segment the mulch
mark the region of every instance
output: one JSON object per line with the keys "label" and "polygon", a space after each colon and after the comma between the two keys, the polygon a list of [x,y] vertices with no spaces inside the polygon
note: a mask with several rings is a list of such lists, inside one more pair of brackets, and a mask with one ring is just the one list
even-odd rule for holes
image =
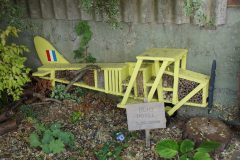
{"label": "mulch", "polygon": [[[100,93],[94,92],[90,92],[85,95],[80,104],[78,104],[70,100],[64,100],[62,105],[54,102],[49,105],[36,105],[32,108],[37,114],[40,121],[47,124],[55,122],[59,122],[63,125],[63,130],[72,132],[75,136],[75,149],[68,149],[59,154],[52,154],[46,155],[41,150],[30,147],[28,138],[30,134],[34,129],[30,118],[24,118],[22,113],[18,113],[17,117],[22,120],[17,130],[8,133],[0,137],[0,160],[13,160],[17,159],[26,160],[37,160],[41,159],[48,160],[71,160],[75,159],[82,160],[96,160],[95,152],[99,150],[103,145],[106,142],[115,140],[114,133],[119,132],[126,134],[130,134],[127,130],[127,121],[125,109],[118,109],[116,106],[119,98]],[[121,154],[122,160],[162,160],[155,152],[155,145],[160,140],[169,138],[177,140],[181,140],[182,139],[184,124],[187,120],[180,117],[175,117],[166,129],[157,129],[151,130],[151,148],[146,148],[145,146],[144,131],[137,131],[131,132],[132,137],[126,142],[128,145]],[[240,150],[240,140],[239,135],[235,135],[232,139],[231,142],[223,152],[216,155],[214,159],[222,159],[229,160],[236,150]],[[75,124],[71,123],[70,117],[73,111],[80,111],[84,114],[80,121]]]}

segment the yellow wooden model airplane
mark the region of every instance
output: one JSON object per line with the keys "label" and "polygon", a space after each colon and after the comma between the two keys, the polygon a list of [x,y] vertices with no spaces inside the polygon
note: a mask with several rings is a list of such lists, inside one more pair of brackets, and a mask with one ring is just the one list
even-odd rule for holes
{"label": "yellow wooden model airplane", "polygon": [[[117,106],[124,109],[126,104],[133,103],[140,100],[142,103],[145,98],[149,102],[156,101],[168,103],[174,105],[167,112],[170,116],[183,105],[186,105],[202,107],[206,107],[207,103],[209,83],[209,76],[194,72],[186,69],[187,54],[188,50],[183,49],[153,48],[136,57],[138,62],[114,63],[96,63],[102,70],[93,69],[94,81],[92,86],[81,81],[73,84],[77,86],[103,92],[119,96],[124,96],[121,102]],[[71,81],[64,78],[60,78],[56,76],[57,72],[78,70],[88,65],[87,63],[81,63],[71,64],[44,38],[37,36],[34,40],[35,47],[39,57],[43,65],[39,67],[37,72],[33,73],[33,76],[37,76],[41,78],[49,80],[52,82],[52,86],[54,87],[56,82],[67,84]]]}

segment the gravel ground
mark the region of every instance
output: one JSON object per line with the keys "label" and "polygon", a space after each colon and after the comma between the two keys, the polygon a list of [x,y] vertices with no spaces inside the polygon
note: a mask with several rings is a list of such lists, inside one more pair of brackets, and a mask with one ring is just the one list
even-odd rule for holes
{"label": "gravel ground", "polygon": [[[145,146],[144,131],[127,132],[127,121],[126,114],[124,109],[118,109],[116,106],[117,103],[114,97],[99,93],[88,93],[81,104],[77,104],[71,101],[64,101],[63,104],[59,104],[53,103],[49,105],[39,105],[33,106],[33,110],[37,113],[40,120],[46,124],[56,122],[60,122],[63,126],[63,130],[72,132],[75,136],[75,149],[68,149],[59,154],[51,154],[47,155],[38,149],[31,148],[28,139],[29,135],[34,129],[30,118],[21,118],[21,122],[17,130],[6,134],[0,137],[0,160],[12,160],[16,159],[27,160],[39,160],[43,159],[50,160],[72,160],[76,159],[81,160],[97,160],[95,153],[97,151],[102,147],[104,143],[111,141],[115,141],[113,135],[117,132],[121,132],[130,138],[125,143],[127,145],[121,153],[122,160],[160,160],[159,156],[155,153],[154,149],[157,142],[162,139],[169,138],[179,140],[181,141],[185,120],[178,117],[174,118],[166,129],[157,129],[151,130],[151,148],[146,148]],[[240,150],[240,140],[239,135],[235,135],[232,139],[228,147],[222,152],[215,155],[215,159],[230,160],[233,154],[238,150]],[[71,123],[70,118],[71,113],[75,111],[82,111],[84,114],[80,121],[75,124]],[[17,117],[22,117],[20,112]]]}

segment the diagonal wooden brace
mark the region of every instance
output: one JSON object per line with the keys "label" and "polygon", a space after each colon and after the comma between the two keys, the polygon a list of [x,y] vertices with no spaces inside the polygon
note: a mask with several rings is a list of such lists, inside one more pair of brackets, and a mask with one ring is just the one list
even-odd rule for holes
{"label": "diagonal wooden brace", "polygon": [[190,99],[198,92],[202,89],[203,89],[204,86],[208,84],[206,83],[202,83],[200,84],[193,90],[185,97],[175,105],[172,109],[168,111],[168,115],[170,116],[173,115],[176,110],[177,110],[183,105]]}
{"label": "diagonal wooden brace", "polygon": [[168,61],[164,61],[159,70],[157,74],[154,82],[150,91],[148,95],[148,102],[152,102],[151,101],[156,90],[161,80],[163,74],[168,64]]}
{"label": "diagonal wooden brace", "polygon": [[128,99],[133,86],[137,76],[139,70],[141,66],[143,60],[139,59],[141,60],[138,60],[136,64],[131,77],[127,88],[121,103],[120,106],[120,107],[124,108],[123,105],[124,107]]}

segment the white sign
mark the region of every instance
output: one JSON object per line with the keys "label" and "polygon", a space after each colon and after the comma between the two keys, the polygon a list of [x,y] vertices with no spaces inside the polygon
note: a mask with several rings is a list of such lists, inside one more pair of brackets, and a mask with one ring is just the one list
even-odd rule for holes
{"label": "white sign", "polygon": [[127,116],[128,126],[128,130],[132,131],[135,130],[155,129],[156,128],[166,128],[166,122],[164,104],[162,103],[155,102],[151,103],[144,103],[134,104],[130,104],[126,106]]}

